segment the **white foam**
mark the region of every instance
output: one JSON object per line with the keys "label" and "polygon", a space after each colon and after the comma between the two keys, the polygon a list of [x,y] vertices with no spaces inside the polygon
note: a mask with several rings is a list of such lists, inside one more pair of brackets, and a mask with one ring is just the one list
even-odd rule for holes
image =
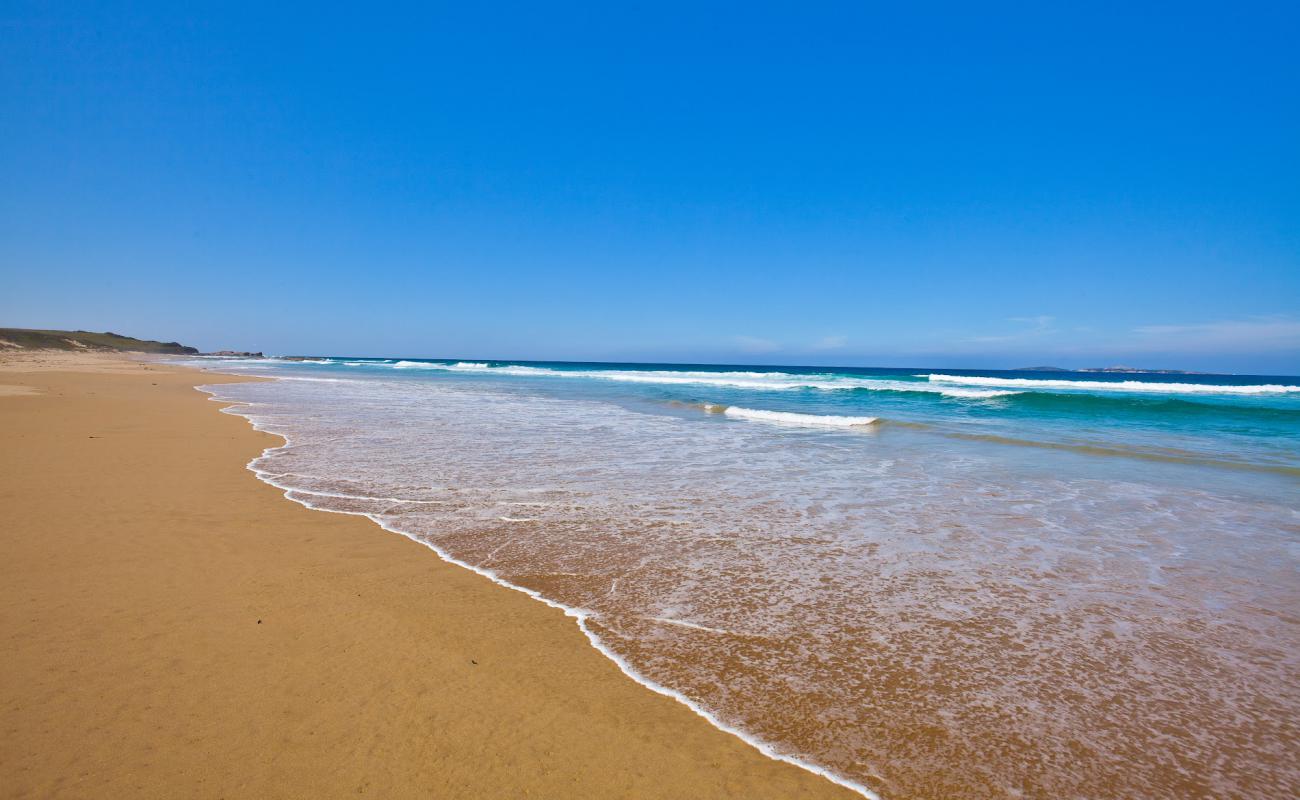
{"label": "white foam", "polygon": [[908,380],[872,379],[829,374],[798,374],[781,372],[735,371],[643,370],[567,370],[516,365],[493,366],[480,362],[429,362],[399,361],[392,367],[402,369],[421,369],[456,372],[469,372],[509,376],[579,378],[631,383],[666,385],[698,385],[766,391],[785,391],[809,389],[827,391],[845,391],[858,390],[931,393],[949,397],[967,399],[987,399],[1019,393],[1007,390],[944,387]]}
{"label": "white foam", "polygon": [[985,399],[1022,394],[1024,392],[1008,390],[986,389],[940,388],[938,393],[944,396],[958,398]]}
{"label": "white foam", "polygon": [[877,417],[826,415],[818,415],[744,408],[735,406],[725,408],[724,415],[729,417],[782,424],[802,426],[847,428],[871,425],[877,421]]}
{"label": "white foam", "polygon": [[[296,488],[286,490],[300,494],[351,500],[394,503],[395,504],[447,505],[449,501],[412,499],[393,497],[384,497],[347,493],[329,492]],[[270,473],[265,473],[267,477],[285,477],[282,475],[274,475]]]}
{"label": "white foam", "polygon": [[396,368],[407,369],[425,369],[459,371],[492,369],[489,364],[481,362],[457,362],[451,363],[402,360],[392,365]]}
{"label": "white foam", "polygon": [[826,391],[847,391],[856,390],[935,393],[944,396],[971,399],[984,399],[1017,393],[1004,390],[978,390],[945,388],[909,381],[849,377],[830,374],[810,375],[775,372],[611,371],[555,372],[566,377],[582,377],[623,382],[672,385],[704,385],[765,391],[783,391],[807,389]]}
{"label": "white foam", "polygon": [[732,633],[725,630],[677,619],[662,617],[647,617],[649,620],[665,624],[701,631],[726,635]]}
{"label": "white foam", "polygon": [[408,361],[399,361],[391,366],[400,369],[415,369],[460,372],[490,372],[494,374],[523,376],[528,375],[562,375],[566,373],[553,370],[523,366],[515,366],[493,367],[487,363],[477,362],[456,362],[452,363],[438,362]]}
{"label": "white foam", "polygon": [[283,440],[283,445],[266,448],[245,466],[261,480],[282,490],[286,498],[308,508],[324,512],[366,517],[382,529],[405,537],[432,550],[442,560],[480,575],[503,587],[522,593],[573,618],[591,646],[611,661],[630,679],[656,693],[677,701],[721,731],[737,737],[769,758],[798,767],[871,800],[881,800],[880,796],[865,786],[825,768],[779,751],[771,744],[728,723],[681,692],[644,676],[620,655],[611,649],[589,626],[588,620],[599,616],[590,610],[568,606],[545,596],[539,592],[510,582],[492,570],[463,561],[433,542],[392,526],[380,514],[322,508],[296,495],[298,490],[277,482],[272,473],[260,469],[256,464],[276,452],[289,450],[293,445],[291,438],[283,432],[267,430],[249,410],[252,404],[218,396],[219,385],[195,386],[198,391],[209,395],[211,400],[228,404],[220,411],[244,417],[255,430],[269,432]]}
{"label": "white foam", "polygon": [[1300,386],[1272,384],[1248,385],[1149,382],[1132,380],[1116,381],[1005,378],[935,374],[927,374],[926,378],[933,383],[988,387],[1004,387],[1030,390],[1041,389],[1066,389],[1096,391],[1187,394],[1238,394],[1245,395],[1276,394],[1300,392]]}

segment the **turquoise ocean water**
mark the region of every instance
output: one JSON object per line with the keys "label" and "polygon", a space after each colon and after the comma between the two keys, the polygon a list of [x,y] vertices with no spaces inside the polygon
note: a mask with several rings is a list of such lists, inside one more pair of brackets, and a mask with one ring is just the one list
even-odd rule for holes
{"label": "turquoise ocean water", "polygon": [[1300,669],[1300,377],[1020,372],[330,358],[307,361],[200,359],[207,368],[272,376],[279,381],[209,387],[236,412],[289,441],[250,465],[261,477],[313,509],[361,514],[431,546],[446,557],[569,610],[597,646],[639,681],[672,695],[771,753],[796,761],[869,794],[935,796],[1296,796]]}

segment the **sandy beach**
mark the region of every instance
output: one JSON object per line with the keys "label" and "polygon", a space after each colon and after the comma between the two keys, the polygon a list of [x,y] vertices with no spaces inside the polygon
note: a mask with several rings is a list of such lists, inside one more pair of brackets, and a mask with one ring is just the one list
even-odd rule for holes
{"label": "sandy beach", "polygon": [[7,797],[344,797],[856,797],[807,771],[769,759],[672,700],[636,685],[596,651],[564,614],[440,560],[430,550],[359,518],[308,511],[256,479],[243,465],[278,439],[255,431],[192,387],[231,379],[112,355],[0,355],[0,593],[0,633],[5,643],[5,667],[0,678],[0,795]]}

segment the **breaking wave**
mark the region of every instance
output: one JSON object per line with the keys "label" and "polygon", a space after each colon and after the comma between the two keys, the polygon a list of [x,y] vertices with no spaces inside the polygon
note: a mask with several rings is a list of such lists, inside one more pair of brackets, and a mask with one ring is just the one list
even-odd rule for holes
{"label": "breaking wave", "polygon": [[801,374],[781,372],[732,371],[636,370],[564,370],[518,365],[494,365],[482,362],[455,362],[399,361],[391,366],[398,369],[419,369],[536,377],[582,378],[630,383],[666,385],[699,385],[765,391],[815,390],[830,391],[849,391],[856,390],[924,393],[964,399],[987,399],[1017,394],[1017,391],[1004,389],[937,386],[918,381],[857,378],[826,373],[818,374]]}
{"label": "breaking wave", "polygon": [[877,417],[860,416],[820,415],[775,411],[729,406],[722,413],[728,417],[781,424],[803,426],[848,428],[872,425],[878,421]]}
{"label": "breaking wave", "polygon": [[1182,394],[1223,394],[1252,395],[1298,393],[1300,386],[1273,384],[1251,385],[1212,384],[1139,381],[1135,380],[1109,381],[1006,378],[928,374],[926,378],[931,384],[954,384],[962,386],[1008,388],[1031,390],[1070,390]]}

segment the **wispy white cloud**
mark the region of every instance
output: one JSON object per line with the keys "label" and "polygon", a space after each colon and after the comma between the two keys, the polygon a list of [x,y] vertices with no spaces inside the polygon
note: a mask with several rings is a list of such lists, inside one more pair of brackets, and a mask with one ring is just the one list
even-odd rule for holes
{"label": "wispy white cloud", "polygon": [[1008,318],[1007,321],[1022,326],[1019,330],[1013,331],[1005,334],[976,336],[967,338],[967,342],[986,344],[1015,342],[1044,336],[1055,332],[1053,325],[1055,317],[1048,315],[1036,315],[1034,316]]}
{"label": "wispy white cloud", "polygon": [[766,353],[774,352],[780,349],[780,345],[773,341],[766,339],[756,337],[741,335],[730,337],[735,346],[742,352],[753,354]]}
{"label": "wispy white cloud", "polygon": [[1150,350],[1227,352],[1267,352],[1300,350],[1300,319],[1280,315],[1192,324],[1140,326],[1132,331],[1140,338],[1134,343]]}
{"label": "wispy white cloud", "polygon": [[816,351],[822,351],[840,349],[845,347],[848,342],[847,337],[840,335],[828,335],[813,343],[809,349]]}
{"label": "wispy white cloud", "polygon": [[1012,317],[1007,320],[1011,322],[1027,324],[1031,326],[1030,330],[1038,332],[1050,330],[1056,317],[1049,315],[1037,315],[1026,317]]}

